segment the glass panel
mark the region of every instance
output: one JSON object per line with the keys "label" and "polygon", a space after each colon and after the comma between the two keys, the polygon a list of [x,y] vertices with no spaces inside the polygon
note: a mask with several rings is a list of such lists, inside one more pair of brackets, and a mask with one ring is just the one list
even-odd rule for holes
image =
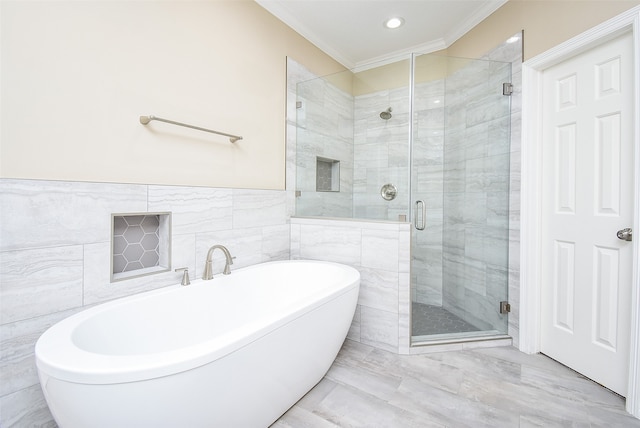
{"label": "glass panel", "polygon": [[354,104],[352,92],[352,73],[348,71],[303,82],[297,84],[296,133],[296,190],[300,193],[296,198],[296,216],[353,217],[352,191],[353,187],[353,146]]}
{"label": "glass panel", "polygon": [[510,97],[502,95],[502,83],[510,81],[511,67],[509,63],[452,58],[433,55],[423,55],[415,58],[413,147],[412,152],[412,201],[415,207],[426,206],[426,218],[424,230],[413,227],[412,252],[412,342],[506,334],[508,318],[506,314],[500,314],[500,301],[507,301],[508,259],[508,199],[509,185]]}
{"label": "glass panel", "polygon": [[297,87],[296,184],[296,215],[396,221],[406,216],[419,223],[413,228],[411,263],[412,335],[414,343],[436,339],[457,340],[506,334],[508,317],[499,311],[501,301],[507,301],[508,210],[510,98],[502,95],[502,83],[510,81],[510,63],[453,58],[429,54],[357,72],[348,71],[299,83]]}
{"label": "glass panel", "polygon": [[[297,87],[297,112],[296,189],[300,192],[296,199],[296,216],[311,216],[340,217],[397,221],[400,215],[408,215],[409,193],[410,93],[410,59],[403,60],[357,72],[345,72],[299,83]],[[333,182],[329,191],[317,182],[325,182],[327,161],[337,167],[332,171],[340,183]],[[385,200],[383,189],[389,189],[392,184],[396,190],[395,198]]]}

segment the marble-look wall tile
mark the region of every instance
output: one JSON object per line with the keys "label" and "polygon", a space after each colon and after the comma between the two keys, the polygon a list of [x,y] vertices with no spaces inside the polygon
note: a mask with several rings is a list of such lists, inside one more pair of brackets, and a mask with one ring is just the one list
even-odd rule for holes
{"label": "marble-look wall tile", "polygon": [[300,224],[296,224],[292,221],[290,225],[290,255],[292,259],[299,259],[301,258],[300,254],[301,226]]}
{"label": "marble-look wall tile", "polygon": [[362,239],[361,262],[362,266],[382,270],[397,272],[399,264],[399,251],[398,232],[396,231],[362,229]]}
{"label": "marble-look wall tile", "polygon": [[[310,73],[300,65],[290,60],[292,72],[288,76],[288,97],[300,102],[300,106],[296,107],[295,103],[287,102],[287,117],[295,127],[287,127],[287,145],[295,147],[295,151],[288,150],[288,164],[292,164],[296,174],[287,173],[287,191],[299,190],[303,193],[299,198],[289,197],[289,202],[295,204],[295,209],[289,204],[289,212],[301,216],[352,217],[353,159],[353,97],[333,85],[330,78],[305,79]],[[316,192],[316,160],[317,156],[340,161],[340,192]],[[289,138],[289,133],[295,132],[295,138]]]}
{"label": "marble-look wall tile", "polygon": [[[249,266],[263,262],[262,237],[262,228],[251,228],[249,229],[237,229],[199,234],[196,237],[196,274],[198,278],[202,276],[208,250],[215,245],[224,245],[229,251],[232,257],[235,257],[231,270]],[[221,250],[214,250],[212,256],[214,277],[219,274],[224,270],[225,262],[225,258]]]}
{"label": "marble-look wall tile", "polygon": [[507,278],[494,276],[490,273],[507,267],[507,240],[506,232],[509,216],[507,200],[510,180],[510,145],[508,109],[510,98],[497,95],[491,88],[501,87],[501,81],[509,79],[509,64],[474,61],[447,78],[447,92],[451,91],[447,104],[447,115],[445,119],[450,137],[445,145],[444,186],[445,190],[444,225],[449,239],[443,241],[444,282],[442,306],[480,328],[507,331],[502,319],[496,319],[495,311],[499,301],[505,299]]}
{"label": "marble-look wall tile", "polygon": [[172,234],[177,235],[228,229],[232,228],[232,190],[228,189],[193,187],[150,185],[148,191],[148,211],[153,212],[172,212]]}
{"label": "marble-look wall tile", "polygon": [[35,362],[34,345],[42,333],[54,324],[74,314],[83,309],[81,306],[67,311],[56,312],[42,316],[0,325],[0,397],[13,393],[21,389],[33,386],[39,383]]}
{"label": "marble-look wall tile", "polygon": [[398,349],[400,354],[408,354],[410,349],[411,343],[411,297],[410,293],[411,287],[411,276],[408,271],[399,273],[398,284]]}
{"label": "marble-look wall tile", "polygon": [[175,273],[174,269],[180,267],[188,267],[191,278],[194,278],[197,272],[194,255],[195,241],[195,234],[173,236],[172,255],[172,265],[170,271],[129,279],[124,281],[110,282],[109,264],[104,262],[109,258],[110,248],[110,243],[88,244],[84,246],[84,274],[83,278],[84,288],[84,305],[90,305],[174,284],[178,284],[182,277],[182,273]]}
{"label": "marble-look wall tile", "polygon": [[[363,341],[365,337],[373,345],[399,353],[399,337],[403,338],[403,344],[408,348],[409,338],[409,330],[410,290],[408,262],[399,262],[402,253],[406,258],[410,252],[410,225],[406,223],[363,221],[332,219],[291,218],[291,255],[293,259],[310,258],[345,263],[359,270],[361,274],[360,295],[356,314],[349,333],[349,338],[356,341]],[[367,246],[378,249],[367,254]],[[393,259],[394,263],[388,263],[385,259]],[[388,250],[382,251],[381,242]],[[348,249],[345,257],[344,243]],[[378,319],[379,311],[382,317]],[[401,271],[401,264],[405,272]],[[341,253],[335,254],[340,249]]]}
{"label": "marble-look wall tile", "polygon": [[383,310],[371,308],[365,306],[361,306],[360,331],[361,329],[361,342],[368,345],[394,352],[398,352],[398,314],[395,312],[387,312]]}
{"label": "marble-look wall tile", "polygon": [[361,257],[361,241],[362,233],[361,229],[350,229],[341,227],[308,225],[301,228],[300,243],[300,256],[303,258],[332,261],[352,265],[360,265]]}
{"label": "marble-look wall tile", "polygon": [[57,424],[53,420],[50,412],[39,384],[38,384],[1,397],[0,398],[0,425],[4,428],[18,428],[27,427],[50,428],[56,428]]}
{"label": "marble-look wall tile", "polygon": [[280,225],[262,227],[262,261],[264,262],[280,260],[290,260],[290,228],[289,224],[284,224]]}
{"label": "marble-look wall tile", "polygon": [[398,272],[403,273],[411,273],[411,231],[412,225],[409,223],[399,223],[398,240]]}
{"label": "marble-look wall tile", "polygon": [[0,179],[0,210],[2,221],[0,228],[0,251],[79,244],[90,242],[105,242],[110,240],[110,213],[143,212],[147,211],[147,186],[139,185],[65,182]]}
{"label": "marble-look wall tile", "polygon": [[266,190],[255,190],[233,189],[233,229],[258,227],[263,226],[278,225],[286,223],[286,194],[284,191]]}
{"label": "marble-look wall tile", "polygon": [[[483,58],[502,61],[511,63],[511,81],[514,91],[510,98],[511,104],[510,129],[510,148],[509,209],[508,213],[509,229],[509,238],[508,299],[511,306],[511,312],[508,318],[508,334],[513,338],[513,345],[517,347],[519,343],[519,331],[520,273],[519,260],[520,244],[519,240],[520,232],[520,184],[521,162],[521,148],[522,134],[521,130],[522,116],[522,43],[504,43],[486,54]],[[514,35],[522,37],[521,32]]]}
{"label": "marble-look wall tile", "polygon": [[[355,98],[354,154],[354,194],[353,198],[354,216],[358,218],[389,220],[397,220],[399,215],[407,215],[409,172],[408,165],[409,145],[409,96],[408,86],[394,90],[384,90],[369,94],[360,95]],[[380,189],[389,182],[398,188],[398,195],[405,195],[392,201],[386,201],[380,197]],[[390,105],[393,109],[392,118],[386,121],[380,118],[380,112],[386,110]]]}
{"label": "marble-look wall tile", "polygon": [[34,249],[2,252],[0,262],[0,320],[2,324],[65,310],[82,305],[83,301],[82,277],[83,267],[83,246],[75,245],[62,247]]}
{"label": "marble-look wall tile", "polygon": [[361,324],[360,320],[361,316],[361,309],[360,305],[357,305],[351,325],[346,338],[357,342],[361,342]]}
{"label": "marble-look wall tile", "polygon": [[398,311],[398,291],[399,275],[397,271],[388,271],[384,270],[361,267],[359,269],[361,276],[361,283],[358,303],[362,306],[379,309],[393,313]]}
{"label": "marble-look wall tile", "polygon": [[[89,306],[109,300],[179,283],[182,274],[172,271],[177,267],[188,267],[192,278],[197,278],[201,273],[208,247],[216,243],[227,244],[236,258],[233,269],[264,261],[288,259],[290,247],[286,192],[282,191],[253,191],[186,187],[13,180],[1,180],[0,196],[2,221],[0,236],[3,251],[0,255],[0,391],[0,425],[4,427],[41,426],[55,426],[41,394],[34,363],[33,349],[39,335],[55,322]],[[110,283],[110,265],[111,213],[149,212],[147,211],[173,211],[171,271]],[[224,260],[216,254],[216,263],[221,264]]]}

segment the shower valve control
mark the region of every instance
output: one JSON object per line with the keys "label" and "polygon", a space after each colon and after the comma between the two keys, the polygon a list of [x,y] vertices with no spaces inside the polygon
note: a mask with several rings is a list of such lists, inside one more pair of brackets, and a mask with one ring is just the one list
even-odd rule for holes
{"label": "shower valve control", "polygon": [[391,184],[386,184],[382,186],[380,193],[382,198],[387,201],[392,201],[390,200],[396,199],[395,198],[397,194],[397,189],[395,185]]}

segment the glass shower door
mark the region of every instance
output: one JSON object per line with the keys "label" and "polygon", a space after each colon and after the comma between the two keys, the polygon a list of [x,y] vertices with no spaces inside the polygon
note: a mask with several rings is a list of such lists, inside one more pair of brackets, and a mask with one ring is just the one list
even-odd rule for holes
{"label": "glass shower door", "polygon": [[411,160],[412,240],[412,343],[440,340],[461,340],[507,334],[508,315],[501,312],[501,303],[508,300],[508,261],[510,130],[510,97],[503,95],[503,83],[511,81],[511,64],[502,62],[454,58],[428,54],[414,57],[413,116],[413,140]]}

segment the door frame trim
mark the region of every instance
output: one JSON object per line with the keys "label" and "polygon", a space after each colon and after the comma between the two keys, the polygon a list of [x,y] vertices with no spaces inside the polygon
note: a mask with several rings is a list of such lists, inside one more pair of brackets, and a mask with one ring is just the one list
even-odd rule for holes
{"label": "door frame trim", "polygon": [[[633,106],[635,115],[640,114],[640,5],[629,10],[549,50],[524,62],[522,68],[523,83],[522,92],[522,144],[520,261],[520,309],[519,324],[520,330],[519,349],[526,353],[540,353],[541,257],[541,206],[542,152],[541,148],[542,102],[542,75],[545,70],[569,58],[627,32],[632,32],[633,44],[634,83]],[[632,277],[629,375],[626,410],[634,416],[640,419],[640,310],[639,237],[633,241],[633,268]],[[634,195],[640,195],[640,121],[634,120]],[[640,196],[634,200],[633,227],[635,231],[640,231]]]}

